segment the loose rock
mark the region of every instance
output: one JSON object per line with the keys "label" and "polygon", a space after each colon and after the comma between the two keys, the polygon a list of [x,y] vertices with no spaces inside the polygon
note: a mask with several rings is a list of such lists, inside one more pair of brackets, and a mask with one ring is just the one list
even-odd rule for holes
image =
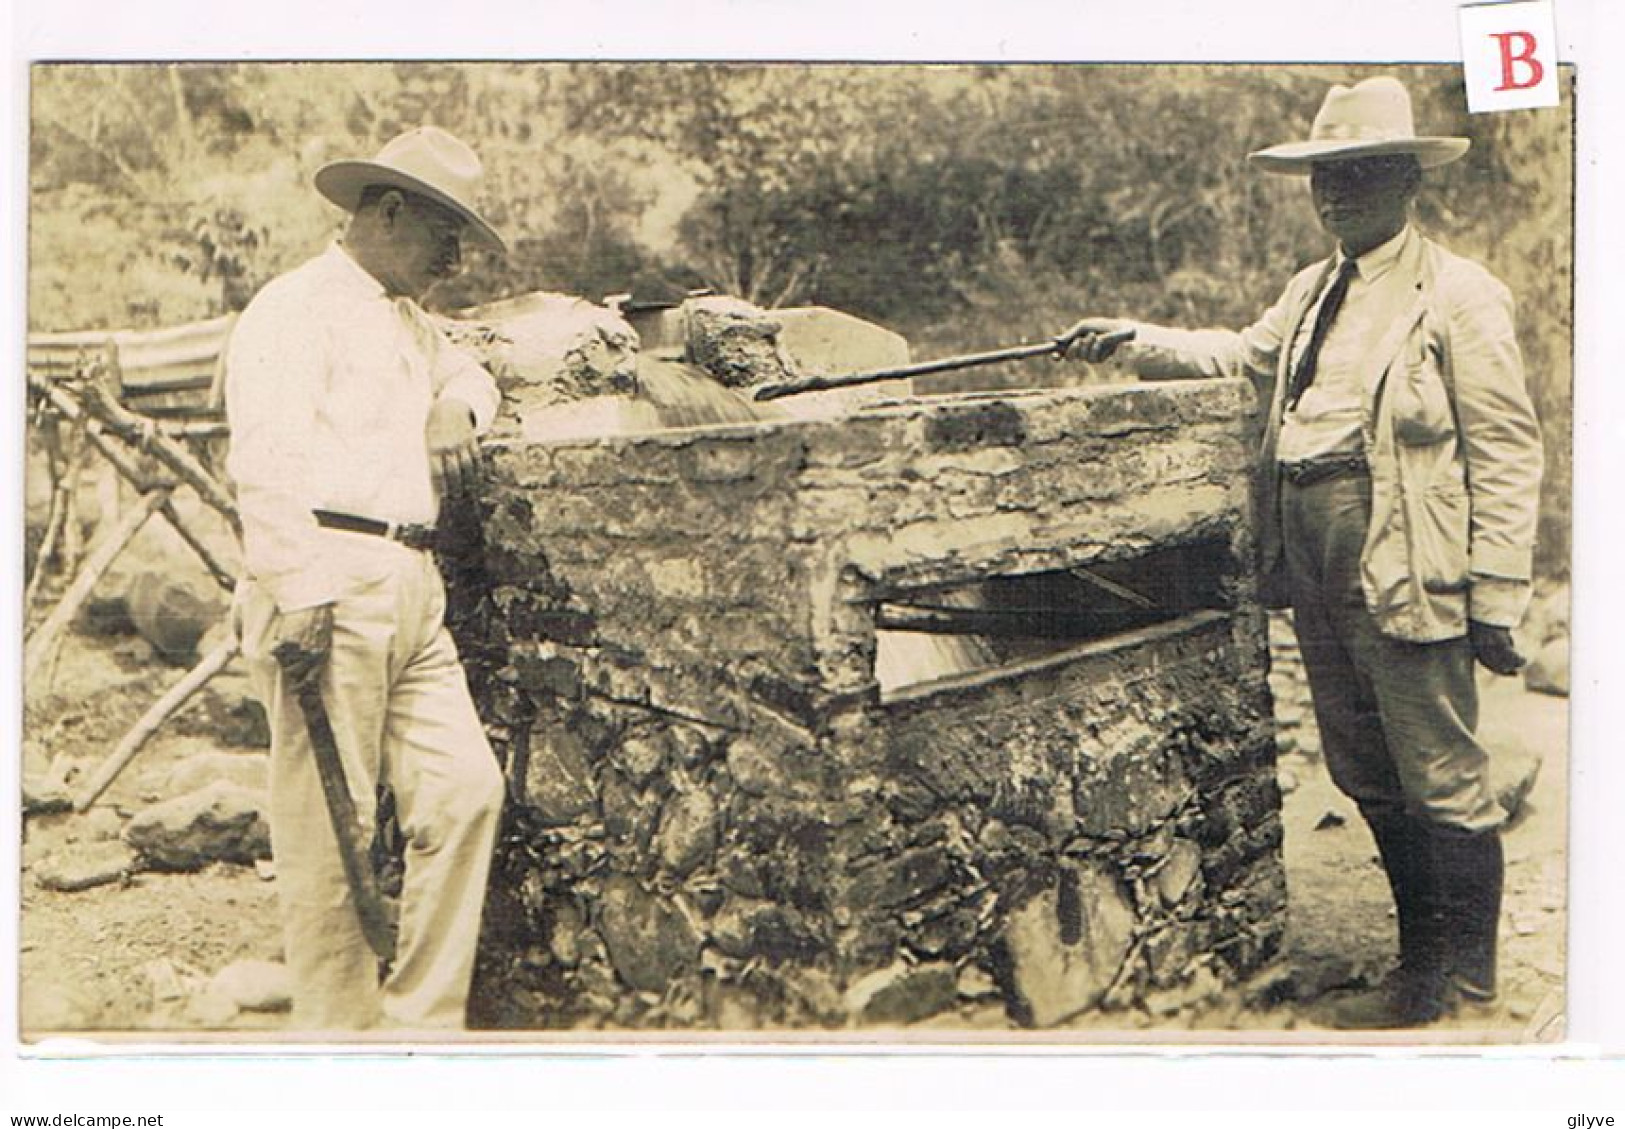
{"label": "loose rock", "polygon": [[1561,636],[1543,645],[1529,664],[1524,673],[1525,686],[1531,691],[1568,698],[1570,690],[1570,650],[1568,636]]}
{"label": "loose rock", "polygon": [[25,774],[22,779],[22,810],[25,815],[38,815],[51,814],[72,810],[72,796],[65,783],[59,776],[46,774]]}
{"label": "loose rock", "polygon": [[1164,906],[1171,907],[1179,903],[1200,875],[1201,865],[1201,849],[1188,840],[1180,839],[1175,841],[1156,879],[1157,889]]}
{"label": "loose rock", "polygon": [[139,867],[135,852],[122,842],[103,841],[62,847],[39,861],[31,868],[36,882],[43,888],[64,892],[76,892],[125,879]]}
{"label": "loose rock", "polygon": [[793,362],[779,347],[777,339],[782,327],[771,315],[746,301],[725,297],[703,297],[688,300],[683,307],[689,360],[703,368],[722,384],[731,387],[748,387],[756,384],[789,379],[795,375]]}
{"label": "loose rock", "polygon": [[247,864],[270,856],[269,830],[263,814],[267,801],[266,794],[219,780],[206,788],[147,807],[136,814],[125,829],[125,840],[156,868],[175,870],[195,870],[217,860]]}
{"label": "loose rock", "polygon": [[258,960],[243,960],[232,963],[216,973],[205,991],[217,994],[232,1001],[235,1007],[247,1011],[272,1012],[286,1011],[291,1007],[292,999],[291,979],[285,966],[281,963]]}
{"label": "loose rock", "polygon": [[199,642],[207,631],[224,616],[225,607],[213,586],[202,579],[166,571],[142,571],[132,579],[127,596],[130,618],[137,632],[150,644],[157,655],[171,664],[187,665],[196,659]]}

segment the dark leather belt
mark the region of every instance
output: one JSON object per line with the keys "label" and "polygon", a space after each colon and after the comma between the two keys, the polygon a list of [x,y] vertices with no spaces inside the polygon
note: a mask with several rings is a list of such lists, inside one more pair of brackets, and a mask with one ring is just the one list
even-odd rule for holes
{"label": "dark leather belt", "polygon": [[372,535],[395,541],[415,550],[430,551],[434,546],[436,529],[433,525],[414,523],[397,523],[319,509],[311,511],[320,527]]}
{"label": "dark leather belt", "polygon": [[1289,483],[1298,487],[1304,487],[1348,476],[1369,474],[1369,467],[1363,454],[1337,454],[1295,462],[1282,462],[1280,466],[1282,477]]}

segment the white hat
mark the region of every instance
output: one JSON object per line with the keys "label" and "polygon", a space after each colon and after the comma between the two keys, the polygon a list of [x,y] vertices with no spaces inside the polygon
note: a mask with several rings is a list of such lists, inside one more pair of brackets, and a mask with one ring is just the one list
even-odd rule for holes
{"label": "white hat", "polygon": [[483,169],[477,156],[470,147],[446,131],[434,126],[421,126],[405,132],[387,143],[373,160],[336,161],[319,168],[313,181],[320,194],[347,211],[355,212],[365,188],[376,185],[402,189],[427,198],[457,213],[468,222],[471,235],[500,252],[507,252],[501,236],[479,214],[470,202],[476,197]]}
{"label": "white hat", "polygon": [[1410,98],[1404,86],[1395,78],[1380,75],[1350,86],[1336,85],[1328,92],[1314,120],[1309,140],[1278,145],[1250,154],[1249,160],[1265,171],[1288,174],[1306,174],[1313,163],[1398,154],[1414,155],[1423,168],[1436,167],[1454,161],[1466,152],[1471,141],[1458,137],[1416,137]]}

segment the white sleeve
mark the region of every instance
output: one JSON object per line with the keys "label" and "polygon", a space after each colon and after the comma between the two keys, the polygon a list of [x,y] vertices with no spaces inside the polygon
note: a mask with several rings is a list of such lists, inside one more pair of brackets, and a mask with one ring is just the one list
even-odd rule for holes
{"label": "white sleeve", "polygon": [[493,377],[470,352],[453,343],[425,318],[424,323],[430,329],[434,343],[432,362],[432,381],[437,400],[454,399],[466,405],[473,414],[476,432],[483,433],[489,430],[501,404],[501,394]]}

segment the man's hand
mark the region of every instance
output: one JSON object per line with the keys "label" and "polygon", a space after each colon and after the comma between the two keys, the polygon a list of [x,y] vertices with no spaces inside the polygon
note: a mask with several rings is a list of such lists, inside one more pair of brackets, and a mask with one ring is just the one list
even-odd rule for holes
{"label": "man's hand", "polygon": [[1516,649],[1510,629],[1481,623],[1476,621],[1469,621],[1469,638],[1474,655],[1477,661],[1496,674],[1505,676],[1514,674],[1525,665],[1525,659]]}
{"label": "man's hand", "polygon": [[1122,320],[1105,318],[1085,318],[1064,333],[1054,339],[1058,358],[1067,357],[1075,349],[1082,358],[1092,363],[1100,363],[1110,358],[1118,347],[1134,338],[1135,330],[1131,324]]}
{"label": "man's hand", "polygon": [[441,399],[432,406],[427,423],[426,437],[435,484],[442,497],[471,490],[478,482],[481,471],[481,455],[472,412],[465,404],[453,399]]}
{"label": "man's hand", "polygon": [[303,685],[319,677],[331,650],[333,629],[333,605],[327,604],[276,614],[271,627],[271,653],[287,675],[297,685]]}

